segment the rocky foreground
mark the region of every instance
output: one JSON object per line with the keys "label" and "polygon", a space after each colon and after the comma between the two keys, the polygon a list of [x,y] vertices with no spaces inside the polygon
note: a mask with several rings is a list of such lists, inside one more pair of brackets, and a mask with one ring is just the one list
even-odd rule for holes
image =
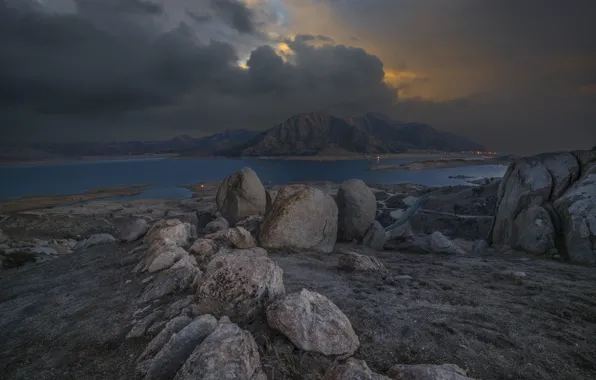
{"label": "rocky foreground", "polygon": [[[199,186],[194,198],[180,201],[96,201],[72,207],[7,214],[1,220],[0,246],[4,269],[0,274],[0,378],[13,379],[83,378],[88,379],[365,379],[455,380],[476,379],[590,379],[596,377],[596,284],[594,267],[567,263],[574,258],[566,246],[539,257],[522,252],[517,245],[495,244],[491,248],[482,237],[495,235],[492,214],[506,204],[504,192],[511,184],[511,173],[499,184],[470,187],[430,188],[414,185],[367,185],[356,179],[340,185],[325,183],[265,188],[254,171],[245,169],[216,184]],[[563,194],[577,188],[592,171],[584,169]],[[591,212],[585,197],[577,198]]]}

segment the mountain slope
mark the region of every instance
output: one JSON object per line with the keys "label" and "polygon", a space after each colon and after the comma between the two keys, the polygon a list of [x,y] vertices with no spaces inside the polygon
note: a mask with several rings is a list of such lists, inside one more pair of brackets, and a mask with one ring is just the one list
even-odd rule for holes
{"label": "mountain slope", "polygon": [[381,114],[369,113],[362,116],[344,119],[320,112],[302,114],[292,117],[260,135],[245,145],[226,153],[230,155],[257,156],[319,155],[329,151],[342,152],[369,153],[398,153],[410,149],[433,149],[450,151],[473,150],[484,150],[484,147],[465,138],[448,132],[439,131],[428,125],[415,123],[406,123],[395,121]]}

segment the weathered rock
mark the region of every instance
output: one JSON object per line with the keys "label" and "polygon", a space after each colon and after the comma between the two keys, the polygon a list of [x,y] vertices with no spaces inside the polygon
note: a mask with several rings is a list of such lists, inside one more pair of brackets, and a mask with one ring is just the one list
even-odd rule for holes
{"label": "weathered rock", "polygon": [[374,373],[370,370],[365,361],[352,358],[350,358],[343,363],[334,363],[326,372],[322,379],[323,380],[391,380],[388,377]]}
{"label": "weathered rock", "polygon": [[150,256],[151,261],[147,263],[147,272],[152,273],[159,271],[169,268],[175,264],[176,262],[185,257],[189,255],[184,249],[177,245],[167,240],[167,244],[161,245],[161,249],[156,253],[154,260]]}
{"label": "weathered rock", "polygon": [[267,252],[265,249],[258,247],[248,249],[238,249],[230,251],[224,249],[219,251],[214,255],[212,259],[208,264],[206,270],[207,272],[211,272],[216,270],[228,264],[229,261],[233,261],[238,257],[245,257],[249,259],[256,257],[267,257]]}
{"label": "weathered rock", "polygon": [[337,239],[337,207],[332,197],[318,189],[302,185],[290,185],[280,189],[272,208],[265,218],[261,227],[259,238],[261,245],[266,248],[287,248],[312,249],[324,252],[331,252]]}
{"label": "weathered rock", "polygon": [[274,203],[277,196],[277,190],[266,190],[266,213],[268,213],[272,207],[273,203]]}
{"label": "weathered rock", "polygon": [[216,200],[218,210],[230,223],[234,224],[238,221],[246,217],[253,215],[260,215],[265,213],[266,205],[266,199],[264,187],[256,173],[251,168],[243,168],[243,169],[225,178],[220,187],[217,193]]}
{"label": "weathered rock", "polygon": [[173,334],[181,330],[193,320],[189,317],[185,316],[179,316],[181,317],[176,317],[167,322],[165,326],[158,335],[154,337],[140,356],[137,360],[137,363],[141,363],[148,359],[152,360],[153,358],[163,347],[170,339]]}
{"label": "weathered rock", "polygon": [[569,258],[574,261],[592,264],[596,264],[596,166],[582,174],[581,178],[562,195],[559,199],[554,202],[554,206],[560,217],[565,246]]}
{"label": "weathered rock", "polygon": [[467,375],[466,371],[454,364],[433,365],[429,364],[413,365],[405,365],[399,364],[390,368],[388,374],[392,379],[407,380],[474,380],[466,376]]}
{"label": "weathered rock", "polygon": [[241,329],[235,324],[231,323],[225,316],[220,321],[216,329],[195,349],[175,376],[173,380],[210,380],[237,379],[256,380],[265,379],[263,375],[257,346],[251,334],[247,331]]}
{"label": "weathered rock", "polygon": [[556,233],[550,215],[543,207],[535,205],[530,205],[529,207],[521,211],[515,219],[512,240],[512,247],[536,254],[541,254],[547,252],[554,247],[555,238]]}
{"label": "weathered rock", "polygon": [[414,239],[414,236],[410,222],[406,222],[397,226],[390,226],[386,232],[386,236],[387,240],[401,240],[401,241]]}
{"label": "weathered rock", "polygon": [[266,313],[269,326],[283,334],[302,350],[319,352],[325,355],[352,355],[359,346],[359,341],[347,317],[339,308],[324,296],[317,293],[302,289],[302,291],[290,294],[284,298],[271,304],[267,309]]}
{"label": "weathered rock", "polygon": [[148,232],[149,228],[149,224],[143,219],[137,219],[123,230],[120,236],[120,240],[126,242],[132,242],[144,236]]}
{"label": "weathered rock", "polygon": [[8,241],[9,240],[8,236],[5,235],[1,229],[0,230],[0,244],[2,244]]}
{"label": "weathered rock", "polygon": [[451,241],[441,233],[435,230],[429,237],[429,247],[430,251],[434,253],[453,254],[461,254],[465,253],[457,244]]}
{"label": "weathered rock", "polygon": [[362,244],[376,250],[382,250],[386,242],[386,238],[384,229],[380,223],[375,220],[369,228],[364,236],[362,240]]}
{"label": "weathered rock", "polygon": [[168,294],[185,290],[189,288],[193,283],[197,275],[200,275],[200,270],[197,268],[174,268],[163,272],[154,279],[145,289],[136,302],[139,304],[149,302],[162,297]]}
{"label": "weathered rock", "polygon": [[381,271],[385,270],[383,264],[376,258],[360,254],[353,252],[347,251],[342,253],[339,259],[339,268],[350,271]]}
{"label": "weathered rock", "polygon": [[189,251],[197,259],[198,265],[202,267],[208,263],[212,258],[214,254],[218,251],[218,246],[213,240],[209,239],[197,239],[190,248]]}
{"label": "weathered rock", "polygon": [[206,224],[205,228],[203,229],[204,233],[208,234],[213,233],[220,231],[226,230],[229,228],[229,224],[227,220],[223,217],[219,217],[215,219]]}
{"label": "weathered rock", "polygon": [[236,223],[235,227],[241,227],[248,231],[254,236],[258,236],[259,231],[261,225],[263,221],[263,216],[259,215],[254,215],[248,217],[241,220]]}
{"label": "weathered rock", "polygon": [[98,245],[108,244],[116,242],[116,239],[110,234],[105,233],[96,234],[92,235],[86,239],[79,242],[77,244],[74,248],[76,250],[84,250],[88,248],[93,246]]}
{"label": "weathered rock", "polygon": [[205,238],[215,240],[227,246],[240,249],[247,249],[251,248],[256,247],[256,241],[254,237],[247,230],[242,227],[236,227],[210,234],[205,236]]}
{"label": "weathered rock", "polygon": [[167,319],[171,319],[180,315],[181,311],[187,307],[192,305],[194,301],[194,296],[190,295],[180,299],[174,302],[168,306],[164,313],[164,317]]}
{"label": "weathered rock", "polygon": [[154,242],[160,240],[168,240],[171,242],[181,246],[186,246],[191,236],[191,225],[188,223],[184,223],[177,219],[169,219],[165,220],[161,220],[153,224],[147,233],[145,238],[146,242],[151,245]]}
{"label": "weathered rock", "polygon": [[337,194],[336,199],[338,210],[338,239],[345,241],[351,241],[354,239],[358,240],[362,239],[371,225],[375,217],[376,211],[376,199],[373,192],[362,180],[356,179],[352,179],[342,183]]}
{"label": "weathered rock", "polygon": [[230,253],[214,260],[209,265],[197,292],[197,302],[201,313],[210,313],[216,315],[225,315],[239,319],[252,317],[260,308],[285,294],[282,269],[265,256]]}
{"label": "weathered rock", "polygon": [[203,315],[192,321],[178,332],[174,333],[168,341],[163,347],[155,356],[148,367],[145,380],[163,380],[170,379],[175,376],[178,371],[193,352],[197,346],[207,338],[218,326],[217,321],[212,315]]}

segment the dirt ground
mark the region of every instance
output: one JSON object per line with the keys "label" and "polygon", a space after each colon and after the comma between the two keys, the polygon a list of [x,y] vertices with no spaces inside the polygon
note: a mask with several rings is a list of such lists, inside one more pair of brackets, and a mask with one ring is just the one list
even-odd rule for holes
{"label": "dirt ground", "polygon": [[[350,319],[361,343],[355,357],[365,360],[373,370],[383,374],[396,363],[453,363],[469,370],[469,376],[479,379],[575,380],[596,379],[596,268],[535,258],[515,252],[455,255],[428,255],[391,251],[371,251],[356,245],[338,245],[336,250],[347,249],[377,257],[385,266],[388,272],[371,274],[347,272],[337,268],[339,253],[323,254],[308,252],[269,252],[270,256],[283,270],[287,294],[304,288],[321,293],[334,302]],[[139,258],[129,253],[139,243],[103,245],[22,268],[0,271],[0,379],[134,379],[135,358],[143,351],[151,336],[126,340],[137,310],[133,302],[143,291],[142,277],[130,273]],[[189,209],[209,209],[212,198],[164,203],[131,202],[123,203],[102,201],[72,210],[10,215],[0,226],[8,236],[63,237],[68,231],[77,236],[100,232],[113,232],[137,215],[153,215],[157,218],[188,214]],[[269,379],[319,379],[333,359],[298,351],[281,335],[268,330],[261,318],[242,326],[253,333],[261,351],[262,362]],[[448,212],[449,205],[439,201],[423,206],[433,212]],[[153,308],[173,302],[189,294],[177,294],[165,298]],[[482,198],[470,192],[469,204],[482,203]]]}

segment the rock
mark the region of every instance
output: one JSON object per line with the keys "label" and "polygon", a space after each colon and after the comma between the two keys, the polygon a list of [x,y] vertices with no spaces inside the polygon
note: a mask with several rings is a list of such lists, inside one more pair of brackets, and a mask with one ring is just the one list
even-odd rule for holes
{"label": "rock", "polygon": [[222,243],[227,246],[240,249],[246,249],[256,247],[256,241],[254,237],[247,230],[242,227],[236,227],[210,234],[205,236],[205,238],[215,240]]}
{"label": "rock", "polygon": [[189,252],[196,257],[198,263],[201,268],[207,264],[211,260],[213,256],[218,250],[218,246],[213,240],[209,239],[197,239],[190,248]]}
{"label": "rock", "polygon": [[143,219],[137,219],[123,230],[120,236],[120,240],[126,242],[132,242],[142,237],[146,234],[149,229],[148,223]]}
{"label": "rock", "polygon": [[157,253],[156,257],[148,264],[147,269],[148,273],[153,273],[159,271],[169,268],[175,264],[176,262],[185,257],[189,255],[184,249],[177,245],[167,240],[167,244],[161,246],[161,249]]}
{"label": "rock", "polygon": [[247,217],[241,220],[236,223],[235,227],[241,227],[248,231],[252,236],[258,236],[259,231],[263,220],[263,216],[259,215],[255,215]]}
{"label": "rock", "polygon": [[213,212],[207,211],[198,211],[196,212],[197,220],[197,228],[198,232],[204,233],[204,230],[208,223],[216,219],[217,217]]}
{"label": "rock", "polygon": [[441,233],[435,230],[429,237],[429,248],[432,253],[453,254],[461,254],[466,253],[458,245],[451,241]]}
{"label": "rock", "polygon": [[245,253],[230,253],[213,260],[208,266],[197,292],[197,302],[202,313],[210,313],[216,315],[224,315],[239,319],[249,318],[257,313],[259,309],[285,294],[283,282],[283,270],[268,258],[257,254],[249,255]]}
{"label": "rock", "polygon": [[392,379],[407,380],[474,380],[466,376],[466,371],[454,364],[433,365],[429,364],[413,365],[407,365],[399,364],[390,368],[388,374]]}
{"label": "rock", "polygon": [[498,273],[495,277],[501,279],[505,278],[515,280],[520,280],[526,277],[526,273],[521,271],[506,270]]}
{"label": "rock", "polygon": [[145,289],[136,302],[139,304],[149,302],[175,292],[179,292],[187,289],[191,286],[195,279],[195,277],[201,273],[198,268],[177,268],[173,269],[170,269],[162,273],[153,280]]}
{"label": "rock", "polygon": [[163,316],[163,312],[159,311],[155,311],[144,318],[140,321],[135,324],[135,325],[127,335],[126,337],[127,339],[138,338],[144,335],[147,329],[155,322]]}
{"label": "rock", "polygon": [[190,295],[176,301],[169,305],[165,311],[164,316],[167,319],[171,319],[180,315],[181,311],[185,308],[192,305],[194,301],[194,296]]}
{"label": "rock", "polygon": [[175,376],[173,380],[212,380],[233,379],[260,380],[266,378],[262,372],[259,353],[255,340],[249,332],[241,329],[235,324],[230,323],[229,319],[224,317],[220,321],[216,329],[195,349]]}
{"label": "rock", "polygon": [[266,257],[268,252],[264,249],[259,247],[249,249],[238,249],[231,251],[224,250],[220,250],[207,265],[206,271],[214,271],[226,265],[228,265],[228,261],[233,260],[240,256],[245,257],[249,259],[256,257]]}
{"label": "rock", "polygon": [[558,199],[554,203],[554,208],[560,216],[562,231],[567,254],[571,260],[591,264],[596,264],[596,166],[593,166],[590,170],[586,171],[578,181],[572,186]]}
{"label": "rock", "polygon": [[0,244],[2,244],[8,241],[9,240],[8,236],[5,235],[1,229],[0,230]]}
{"label": "rock", "polygon": [[350,358],[343,363],[336,363],[332,365],[322,378],[322,380],[391,380],[388,377],[374,373],[370,370],[365,361],[352,358]]}
{"label": "rock", "polygon": [[324,296],[317,293],[302,289],[302,291],[290,294],[284,298],[271,304],[267,309],[266,313],[269,326],[285,335],[293,343],[302,350],[319,352],[325,355],[352,355],[359,346],[359,341],[347,317],[339,308]]}
{"label": "rock", "polygon": [[116,242],[116,239],[110,234],[105,233],[96,234],[92,235],[88,238],[77,243],[74,249],[77,250],[84,250],[92,246],[99,245],[108,244]]}
{"label": "rock", "polygon": [[148,367],[145,380],[163,380],[170,379],[175,376],[178,371],[193,352],[197,346],[207,338],[218,326],[217,321],[212,315],[203,315],[192,321],[178,332],[174,333],[168,341],[163,347],[155,356]]}
{"label": "rock", "polygon": [[272,207],[272,206],[275,201],[277,194],[277,190],[266,190],[266,213],[268,213]]}
{"label": "rock", "polygon": [[383,264],[379,262],[379,260],[375,258],[353,252],[346,251],[348,252],[343,252],[339,259],[339,268],[350,271],[381,271],[385,270]]}
{"label": "rock", "polygon": [[230,223],[234,224],[242,219],[252,215],[261,215],[265,213],[266,205],[266,201],[265,190],[258,176],[252,169],[247,167],[225,178],[217,192],[216,201],[218,210]]}
{"label": "rock", "polygon": [[512,247],[531,253],[538,254],[545,253],[554,248],[555,234],[555,230],[549,214],[543,207],[535,205],[531,205],[521,211],[515,219],[512,240]]}
{"label": "rock", "polygon": [[264,248],[287,248],[310,249],[326,252],[331,252],[337,239],[337,207],[332,197],[318,189],[302,185],[290,185],[280,189],[270,212],[265,216],[259,236],[259,241]]}
{"label": "rock", "polygon": [[184,223],[177,219],[168,219],[166,220],[161,220],[153,224],[147,233],[145,238],[146,242],[151,245],[154,242],[160,240],[169,241],[180,246],[186,246],[191,236],[191,225],[187,223]]}
{"label": "rock", "polygon": [[477,240],[473,242],[472,249],[472,253],[476,253],[477,254],[486,252],[489,248],[489,246],[486,240],[482,239],[481,240]]}
{"label": "rock", "polygon": [[375,220],[369,228],[364,236],[362,240],[362,244],[376,250],[382,250],[385,244],[386,240],[385,232],[383,227],[379,222]]}
{"label": "rock", "polygon": [[206,225],[203,231],[208,234],[213,233],[224,230],[226,230],[229,228],[229,224],[227,220],[226,219],[222,217],[218,217]]}
{"label": "rock", "polygon": [[197,262],[195,258],[194,257],[187,254],[187,255],[184,256],[173,265],[172,264],[171,269],[185,268],[190,269],[197,267]]}
{"label": "rock", "polygon": [[364,236],[374,220],[376,212],[376,199],[373,192],[362,180],[356,179],[351,179],[341,184],[337,194],[336,199],[338,210],[338,238],[344,241],[361,240]]}
{"label": "rock", "polygon": [[386,236],[387,240],[401,240],[401,241],[413,239],[414,237],[410,222],[409,221],[395,227],[391,226],[391,228],[387,230]]}

